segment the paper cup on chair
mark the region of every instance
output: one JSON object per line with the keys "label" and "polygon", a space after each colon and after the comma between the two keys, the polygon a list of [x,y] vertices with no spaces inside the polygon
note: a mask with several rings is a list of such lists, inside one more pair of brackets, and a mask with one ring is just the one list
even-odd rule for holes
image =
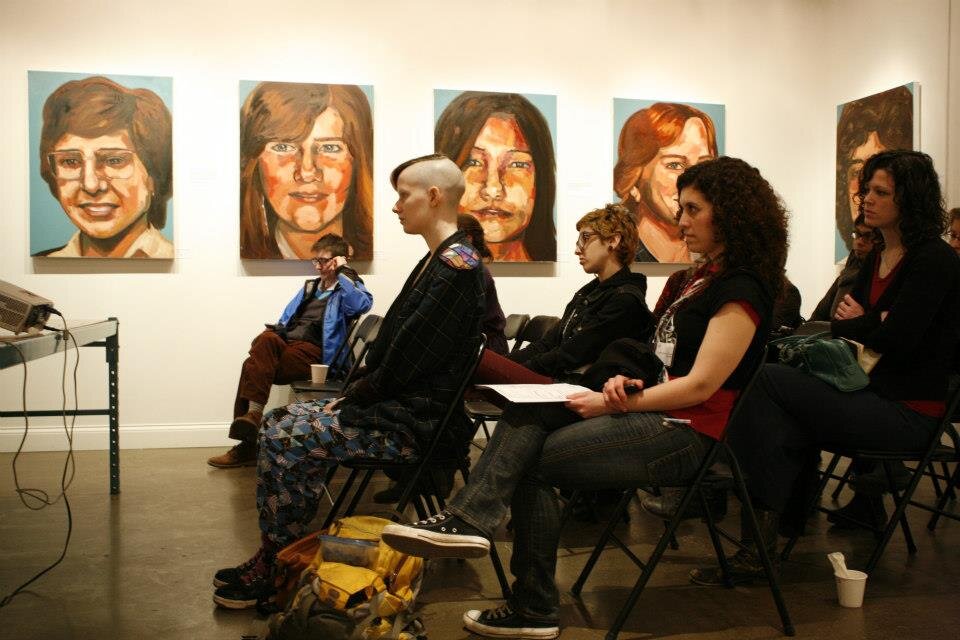
{"label": "paper cup on chair", "polygon": [[311,364],[311,382],[315,384],[323,384],[326,380],[329,368],[328,365],[320,364]]}
{"label": "paper cup on chair", "polygon": [[867,578],[867,574],[863,572],[854,570],[847,570],[847,574],[844,577],[839,574],[835,574],[839,604],[844,607],[851,608],[858,608],[862,606]]}

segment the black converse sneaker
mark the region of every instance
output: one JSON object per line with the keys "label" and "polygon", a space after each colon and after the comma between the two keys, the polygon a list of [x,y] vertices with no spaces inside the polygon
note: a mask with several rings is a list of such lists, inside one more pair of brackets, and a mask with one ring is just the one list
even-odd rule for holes
{"label": "black converse sneaker", "polygon": [[536,640],[557,638],[560,634],[558,623],[530,618],[514,612],[508,604],[495,609],[479,610],[469,610],[463,616],[464,625],[467,630],[480,635],[491,637],[496,637],[530,639]]}
{"label": "black converse sneaker", "polygon": [[382,531],[381,538],[386,544],[399,551],[415,556],[427,558],[469,558],[482,557],[489,552],[490,542],[479,530],[446,511],[410,525],[396,524],[387,525]]}

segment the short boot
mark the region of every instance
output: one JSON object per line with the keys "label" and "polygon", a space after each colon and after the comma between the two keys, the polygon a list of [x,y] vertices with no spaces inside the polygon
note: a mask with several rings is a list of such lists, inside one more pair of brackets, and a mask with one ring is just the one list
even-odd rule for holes
{"label": "short boot", "polygon": [[[642,507],[648,512],[665,520],[672,519],[679,505],[684,489],[678,488],[665,488],[660,496],[646,496],[641,501]],[[703,495],[706,499],[711,516],[715,522],[722,520],[727,512],[727,494],[725,490],[715,490],[702,488]],[[706,516],[699,496],[695,495],[681,518],[686,519],[699,518],[705,520]]]}
{"label": "short boot", "polygon": [[[735,585],[748,584],[758,579],[762,580],[766,579],[763,565],[756,549],[757,541],[753,540],[750,530],[746,510],[741,508],[741,542],[748,550],[741,549],[733,556],[727,558],[731,582]],[[779,559],[775,552],[778,532],[779,514],[774,511],[763,510],[753,507],[757,518],[761,540],[769,556],[775,572],[779,570]],[[708,586],[725,586],[722,569],[718,566],[694,569],[690,574],[690,578],[693,583]]]}

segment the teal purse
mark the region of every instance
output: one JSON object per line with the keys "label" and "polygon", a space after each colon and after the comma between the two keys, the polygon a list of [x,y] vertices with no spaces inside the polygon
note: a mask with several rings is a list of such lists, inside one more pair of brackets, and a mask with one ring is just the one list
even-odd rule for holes
{"label": "teal purse", "polygon": [[860,390],[868,386],[870,381],[867,374],[858,362],[856,344],[841,338],[833,338],[829,332],[803,336],[790,336],[771,341],[770,345],[778,348],[778,358],[779,362],[796,368],[820,379],[841,391],[846,392]]}

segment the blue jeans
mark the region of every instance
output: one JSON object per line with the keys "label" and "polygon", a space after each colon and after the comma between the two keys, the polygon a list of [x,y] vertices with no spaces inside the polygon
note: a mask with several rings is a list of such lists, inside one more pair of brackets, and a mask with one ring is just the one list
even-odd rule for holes
{"label": "blue jeans", "polygon": [[560,529],[560,510],[554,486],[585,490],[683,484],[693,476],[709,444],[709,439],[686,426],[666,423],[660,413],[635,413],[610,415],[574,422],[562,419],[563,408],[553,405],[510,405],[506,410],[466,486],[448,503],[450,511],[489,536],[511,510],[514,528],[514,549],[510,565],[514,578],[512,608],[529,617],[553,621],[558,620],[559,594],[554,580]]}

